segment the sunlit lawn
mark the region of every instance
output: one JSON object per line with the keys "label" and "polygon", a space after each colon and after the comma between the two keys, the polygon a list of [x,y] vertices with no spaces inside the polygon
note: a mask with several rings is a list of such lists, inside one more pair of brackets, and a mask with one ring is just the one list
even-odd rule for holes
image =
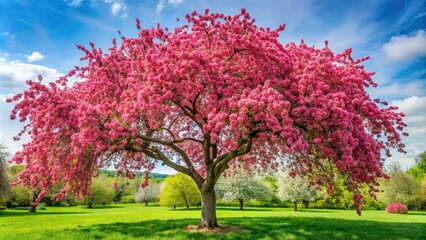
{"label": "sunlit lawn", "polygon": [[198,224],[200,213],[200,209],[195,208],[188,211],[183,209],[176,210],[155,206],[146,207],[142,204],[125,204],[121,205],[89,209],[80,206],[74,207],[49,207],[34,214],[21,210],[8,210],[0,211],[0,239],[10,240],[15,239],[56,239],[60,240],[71,239],[211,239],[426,239],[426,212],[411,212],[405,215],[398,215],[388,214],[384,211],[363,211],[360,217],[352,210],[330,210],[302,209],[298,212],[294,212],[290,209],[276,208],[248,208],[242,211],[232,207],[218,207],[218,213],[219,224],[236,226],[240,227],[240,231],[228,233],[190,233],[184,230],[185,226]]}

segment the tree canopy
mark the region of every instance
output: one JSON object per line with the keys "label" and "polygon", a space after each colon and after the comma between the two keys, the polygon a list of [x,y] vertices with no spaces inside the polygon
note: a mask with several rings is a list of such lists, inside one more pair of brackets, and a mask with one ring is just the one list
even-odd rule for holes
{"label": "tree canopy", "polygon": [[198,205],[201,199],[200,197],[200,193],[194,180],[188,176],[182,173],[179,173],[174,176],[168,176],[164,182],[164,186],[160,195],[160,205],[170,207],[185,206],[188,210],[190,206]]}
{"label": "tree canopy", "polygon": [[99,178],[95,178],[91,187],[91,190],[90,195],[85,197],[84,202],[87,206],[89,208],[95,207],[97,205],[101,204],[103,205],[108,204],[112,202],[114,197],[114,191],[113,186],[109,184],[106,178],[106,176],[100,176]]}
{"label": "tree canopy", "polygon": [[267,197],[267,195],[272,193],[271,187],[260,179],[250,175],[245,171],[243,169],[239,169],[236,173],[230,173],[230,176],[224,177],[219,178],[216,187],[217,196],[228,202],[235,201],[239,201],[240,206],[240,210],[243,210],[243,205],[245,201],[252,199],[262,199]]}
{"label": "tree canopy", "polygon": [[315,201],[317,197],[317,193],[315,189],[309,186],[309,180],[305,177],[299,176],[299,175],[292,177],[290,175],[290,171],[291,170],[287,169],[279,175],[277,183],[278,185],[278,196],[281,200],[285,201],[289,201],[294,203],[294,210],[297,211],[297,203],[303,201]]}
{"label": "tree canopy", "polygon": [[[68,192],[78,195],[89,194],[91,178],[102,168],[113,166],[133,178],[132,170],[153,170],[157,161],[193,178],[202,194],[203,204],[201,226],[216,227],[214,185],[221,174],[232,165],[260,171],[273,170],[287,164],[296,173],[307,175],[317,184],[328,184],[336,173],[344,176],[347,188],[354,192],[354,201],[359,203],[362,197],[358,190],[361,183],[367,183],[373,192],[378,178],[385,175],[382,170],[382,150],[388,157],[392,148],[405,152],[400,136],[405,125],[397,108],[377,99],[372,100],[365,89],[376,85],[371,78],[373,73],[365,71],[362,63],[368,57],[357,60],[351,57],[351,48],[339,54],[333,53],[326,44],[323,48],[310,47],[305,42],[282,45],[277,39],[286,26],[281,24],[277,29],[259,27],[244,9],[232,17],[206,10],[204,14],[194,12],[185,16],[187,22],[171,31],[159,25],[155,28],[142,29],[137,20],[138,36],[134,38],[121,37],[118,41],[114,39],[112,47],[105,51],[90,43],[90,47],[77,46],[86,54],[82,58],[86,65],[77,67],[54,82],[43,83],[41,78],[27,81],[28,89],[6,101],[17,102],[10,117],[28,123],[16,138],[27,132],[32,139],[12,159],[17,164],[26,163],[26,168],[20,175],[19,182],[46,190],[62,179],[66,183],[57,198],[65,198]],[[80,79],[76,84],[69,86],[71,76]]]}
{"label": "tree canopy", "polygon": [[424,178],[426,177],[426,151],[425,151],[421,153],[415,158],[415,165],[409,169],[408,168],[407,173],[413,176],[416,180],[420,181]]}
{"label": "tree canopy", "polygon": [[158,182],[154,183],[151,182],[149,185],[142,188],[141,186],[135,194],[135,201],[138,202],[144,202],[147,207],[149,202],[158,201],[159,199],[159,195],[160,195],[163,184],[162,182]]}

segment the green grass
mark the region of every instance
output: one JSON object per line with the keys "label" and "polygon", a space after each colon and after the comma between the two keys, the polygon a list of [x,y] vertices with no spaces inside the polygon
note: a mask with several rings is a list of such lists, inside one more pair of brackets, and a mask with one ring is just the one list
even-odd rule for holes
{"label": "green grass", "polygon": [[0,239],[4,240],[23,239],[56,239],[60,240],[77,239],[198,239],[358,239],[426,239],[426,212],[410,212],[405,215],[398,215],[388,214],[384,211],[363,211],[361,216],[357,216],[354,210],[328,210],[302,209],[298,212],[294,212],[290,209],[274,208],[248,208],[243,211],[230,207],[219,207],[217,212],[219,224],[237,226],[248,231],[242,231],[230,233],[189,233],[182,229],[186,226],[199,224],[200,209],[185,210],[181,209],[174,211],[170,209],[154,206],[146,207],[142,204],[124,204],[115,206],[101,207],[90,209],[83,207],[49,207],[34,214],[21,210],[8,210],[0,211]]}

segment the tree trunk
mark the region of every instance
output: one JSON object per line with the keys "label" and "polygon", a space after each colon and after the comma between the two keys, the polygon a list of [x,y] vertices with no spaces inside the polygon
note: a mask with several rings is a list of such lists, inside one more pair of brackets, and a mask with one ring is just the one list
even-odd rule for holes
{"label": "tree trunk", "polygon": [[207,228],[212,229],[218,227],[219,227],[216,216],[216,198],[214,190],[214,188],[210,188],[210,189],[202,191],[201,192],[202,207],[201,212],[201,219],[200,223],[199,228]]}
{"label": "tree trunk", "polygon": [[188,211],[189,209],[189,204],[187,199],[183,199],[185,200],[186,207]]}
{"label": "tree trunk", "polygon": [[145,205],[148,206],[148,201],[145,201]]}
{"label": "tree trunk", "polygon": [[297,211],[297,202],[294,202],[294,211]]}
{"label": "tree trunk", "polygon": [[35,202],[38,196],[38,192],[34,191],[33,193],[33,197],[31,205],[29,212],[36,212],[36,209],[37,205],[33,205],[33,202]]}
{"label": "tree trunk", "polygon": [[174,205],[174,210],[176,210],[176,205]]}
{"label": "tree trunk", "polygon": [[239,202],[240,210],[243,210],[243,199],[239,199]]}

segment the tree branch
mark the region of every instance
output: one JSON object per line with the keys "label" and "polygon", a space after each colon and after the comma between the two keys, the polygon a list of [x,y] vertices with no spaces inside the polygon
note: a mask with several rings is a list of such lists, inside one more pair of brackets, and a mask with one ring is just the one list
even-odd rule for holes
{"label": "tree branch", "polygon": [[238,148],[243,147],[242,149],[238,150],[233,150],[227,153],[223,154],[215,159],[213,163],[214,168],[215,178],[218,178],[228,166],[227,164],[233,159],[237,157],[248,153],[251,149],[253,141],[253,138],[261,131],[259,130],[255,130],[250,133],[248,139],[244,140],[240,138],[239,141],[240,142]]}
{"label": "tree branch", "polygon": [[[198,183],[200,183],[204,181],[204,180],[198,173],[195,169],[191,161],[186,153],[180,148],[172,142],[169,142],[158,139],[144,135],[140,134],[138,134],[139,137],[147,141],[157,143],[169,147],[179,154],[182,158],[187,166],[191,174],[185,173],[190,176]],[[157,149],[160,152],[156,154],[158,154],[162,155],[168,160],[166,156]],[[160,157],[163,159],[160,159],[164,161],[163,157]],[[171,162],[170,159],[169,162]]]}
{"label": "tree branch", "polygon": [[175,105],[179,107],[183,112],[183,113],[196,123],[198,127],[202,130],[202,124],[199,122],[198,121],[195,117],[195,115],[190,112],[190,108],[188,111],[188,108],[184,106],[177,101],[173,100],[175,101],[172,101]]}

